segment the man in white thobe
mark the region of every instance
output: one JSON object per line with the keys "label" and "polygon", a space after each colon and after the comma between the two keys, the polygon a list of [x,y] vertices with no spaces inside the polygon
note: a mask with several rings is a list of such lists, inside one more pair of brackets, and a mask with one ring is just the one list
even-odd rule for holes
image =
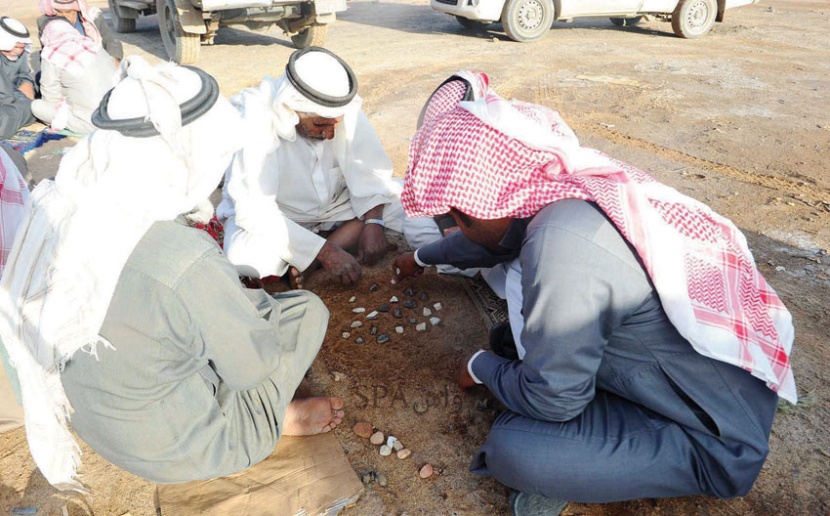
{"label": "man in white thobe", "polygon": [[303,273],[321,266],[345,284],[355,283],[361,276],[360,264],[372,265],[385,255],[389,247],[384,228],[401,231],[403,215],[399,200],[400,182],[392,178],[392,165],[361,107],[355,76],[347,64],[334,54],[322,48],[311,47],[292,54],[284,74],[278,78],[266,77],[257,88],[247,88],[231,99],[246,121],[246,144],[236,155],[226,175],[223,199],[216,212],[225,226],[224,249],[242,276],[257,278],[288,275],[293,287],[302,288]]}

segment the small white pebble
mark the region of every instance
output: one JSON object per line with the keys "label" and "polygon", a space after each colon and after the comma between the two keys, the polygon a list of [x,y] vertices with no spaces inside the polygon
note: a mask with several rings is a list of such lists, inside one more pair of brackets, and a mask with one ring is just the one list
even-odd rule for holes
{"label": "small white pebble", "polygon": [[782,272],[786,270],[787,269],[783,266],[778,266],[774,269],[778,272]]}
{"label": "small white pebble", "polygon": [[361,313],[365,312],[366,309],[363,307],[358,307],[353,309],[352,308],[352,312],[358,314],[356,313]]}
{"label": "small white pebble", "polygon": [[376,311],[372,311],[372,312],[367,315],[366,314],[366,319],[369,320],[373,320],[377,318],[378,316],[378,312]]}
{"label": "small white pebble", "polygon": [[363,323],[360,321],[353,321],[351,324],[351,328],[358,328],[363,326]]}
{"label": "small white pebble", "polygon": [[426,317],[431,315],[432,313],[432,311],[428,308],[424,307],[423,310],[423,316],[425,316]]}
{"label": "small white pebble", "polygon": [[437,311],[440,311],[443,307],[441,303],[440,302],[433,304],[433,308]]}
{"label": "small white pebble", "polygon": [[427,324],[423,322],[416,324],[416,331],[425,331],[427,327],[426,325]]}
{"label": "small white pebble", "polygon": [[355,296],[351,296],[349,300],[349,303],[352,303],[356,301],[356,297]]}
{"label": "small white pebble", "polygon": [[370,438],[370,442],[375,445],[380,445],[384,442],[385,438],[384,434],[380,431],[376,431]]}
{"label": "small white pebble", "polygon": [[341,337],[342,335],[342,338],[346,339],[350,338],[350,332],[342,332]]}
{"label": "small white pebble", "polygon": [[339,382],[346,377],[343,373],[337,371],[333,371],[335,372],[332,372],[332,376],[335,382]]}
{"label": "small white pebble", "polygon": [[380,448],[379,452],[381,456],[390,456],[392,451],[390,447],[386,445],[382,445]]}
{"label": "small white pebble", "polygon": [[396,325],[395,330],[398,334],[402,334],[404,333],[404,329],[403,326],[397,326]]}
{"label": "small white pebble", "polygon": [[398,450],[396,456],[400,459],[404,459],[410,456],[411,454],[411,450],[404,448],[405,449]]}
{"label": "small white pebble", "polygon": [[398,440],[395,440],[392,446],[393,450],[397,452],[404,448],[403,444]]}
{"label": "small white pebble", "polygon": [[438,325],[441,321],[441,319],[437,317],[431,317],[429,320],[430,324],[433,326],[434,326]]}
{"label": "small white pebble", "polygon": [[386,445],[391,448],[393,447],[395,442],[397,442],[397,438],[391,435],[387,437]]}
{"label": "small white pebble", "polygon": [[399,302],[399,300],[396,296],[392,296],[389,301],[391,303],[395,303]]}

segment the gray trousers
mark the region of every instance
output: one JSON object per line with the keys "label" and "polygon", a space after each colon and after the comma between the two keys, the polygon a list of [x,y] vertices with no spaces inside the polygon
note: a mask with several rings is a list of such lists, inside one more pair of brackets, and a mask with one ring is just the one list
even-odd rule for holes
{"label": "gray trousers", "polygon": [[[570,501],[586,503],[600,503],[635,499],[703,495],[725,497],[748,493],[767,452],[739,443],[720,442],[712,436],[700,435],[646,408],[606,391],[598,390],[594,399],[580,416],[565,422],[549,422],[534,420],[506,410],[497,418],[486,441],[472,461],[471,470],[480,475],[494,477],[503,484],[515,490]],[[749,480],[739,493],[725,493],[735,487],[707,472],[709,459],[705,455],[718,455],[720,446],[746,458]],[[775,394],[770,391],[764,395],[774,404]]]}
{"label": "gray trousers", "polygon": [[32,101],[22,97],[20,97],[10,104],[0,106],[0,138],[9,138],[23,127],[32,123],[35,121],[30,109]]}

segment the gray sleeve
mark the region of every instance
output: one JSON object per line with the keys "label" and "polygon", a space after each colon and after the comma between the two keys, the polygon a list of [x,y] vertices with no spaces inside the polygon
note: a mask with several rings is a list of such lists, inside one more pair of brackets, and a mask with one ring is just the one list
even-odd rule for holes
{"label": "gray sleeve", "polygon": [[104,18],[101,12],[93,21],[100,33],[102,38],[102,45],[108,54],[119,61],[123,59],[123,49],[122,42],[116,37],[115,33]]}
{"label": "gray sleeve", "polygon": [[418,259],[429,265],[450,265],[462,269],[477,267],[491,267],[515,258],[515,254],[497,254],[470,240],[460,231],[456,231],[451,234],[418,248]]}
{"label": "gray sleeve", "polygon": [[240,283],[235,269],[217,249],[208,252],[192,265],[182,277],[175,290],[189,317],[194,337],[192,353],[199,358],[206,358],[222,381],[232,390],[247,390],[257,386],[278,367],[280,359],[280,347],[277,316],[272,318],[274,308],[263,291],[259,292],[261,300],[258,304],[248,296]]}
{"label": "gray sleeve", "polygon": [[617,326],[642,303],[648,289],[636,261],[622,259],[608,250],[599,237],[575,233],[551,223],[529,228],[521,253],[524,327],[521,338],[527,353],[522,362],[506,360],[489,353],[480,354],[472,364],[473,372],[510,410],[531,418],[548,421],[565,421],[579,415],[594,397],[596,377],[609,337]]}
{"label": "gray sleeve", "polygon": [[34,120],[30,110],[31,101],[20,92],[10,78],[0,73],[0,138],[8,138],[14,135],[21,127],[30,123]]}
{"label": "gray sleeve", "polygon": [[16,62],[17,63],[15,76],[13,81],[16,88],[18,88],[24,83],[28,83],[34,85],[34,81],[28,64],[29,52],[25,52]]}

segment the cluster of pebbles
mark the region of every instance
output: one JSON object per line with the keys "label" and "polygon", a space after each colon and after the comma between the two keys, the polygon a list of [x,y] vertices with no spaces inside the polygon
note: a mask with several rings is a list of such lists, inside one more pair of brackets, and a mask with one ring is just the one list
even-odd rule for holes
{"label": "cluster of pebbles", "polygon": [[[365,328],[368,327],[369,336],[375,339],[378,344],[384,344],[391,341],[391,331],[382,331],[378,324],[382,321],[394,327],[394,332],[400,335],[405,333],[407,323],[414,328],[416,332],[422,332],[427,330],[428,326],[438,326],[441,322],[441,318],[434,314],[441,311],[443,307],[441,302],[429,303],[429,296],[425,291],[416,297],[416,292],[412,287],[408,287],[403,290],[403,301],[395,295],[375,309],[368,312],[365,307],[359,306],[352,309],[353,314],[363,317],[352,321],[349,328],[341,333],[342,339],[351,339],[354,335],[354,343],[361,344],[366,342]],[[370,286],[370,292],[378,291],[377,283]],[[352,296],[349,300],[350,305],[357,302],[356,296]],[[403,309],[407,309],[406,317]],[[417,316],[425,318],[421,321]],[[421,306],[418,311],[420,300]]]}
{"label": "cluster of pebbles", "polygon": [[[356,435],[369,440],[371,444],[379,447],[378,451],[381,456],[390,456],[394,454],[398,459],[405,459],[411,456],[412,451],[405,447],[401,441],[394,436],[390,435],[386,436],[383,432],[375,429],[371,423],[361,421],[354,425],[353,430]],[[381,487],[386,487],[388,482],[384,474],[378,471],[373,470],[363,473],[361,480],[365,483],[377,482]],[[431,476],[434,472],[433,468],[430,464],[426,464],[420,468],[419,473],[420,478],[425,479]]]}

